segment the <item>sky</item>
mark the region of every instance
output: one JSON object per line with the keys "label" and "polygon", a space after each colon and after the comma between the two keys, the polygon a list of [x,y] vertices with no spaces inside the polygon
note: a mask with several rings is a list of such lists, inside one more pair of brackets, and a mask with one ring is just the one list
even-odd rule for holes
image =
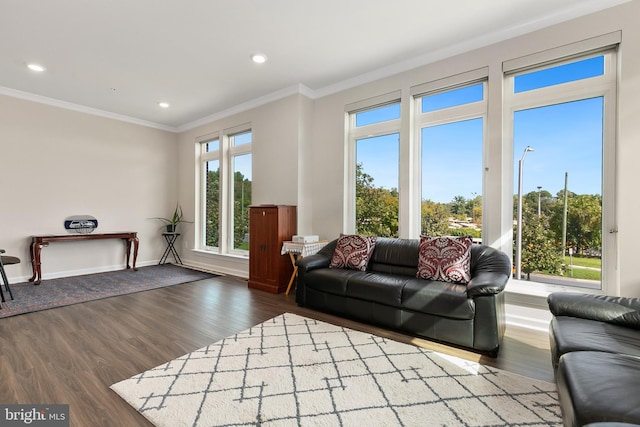
{"label": "sky", "polygon": [[[601,194],[603,98],[592,98],[583,100],[515,112],[513,119],[514,138],[513,152],[514,194],[517,193],[518,163],[526,147],[530,146],[535,150],[528,152],[523,163],[523,194],[538,190],[538,186],[554,195],[564,188],[565,171],[568,175],[568,189],[576,194]],[[470,199],[482,193],[482,145],[483,125],[481,118],[422,128],[423,198],[447,204],[457,195]],[[365,172],[374,177],[374,185],[389,188],[398,188],[399,139],[398,134],[358,140],[356,161],[363,163]],[[516,76],[514,83],[516,93],[600,75],[604,72],[604,61],[600,56],[568,64]],[[428,96],[423,102],[423,111],[431,111],[482,100],[482,84]],[[397,104],[359,113],[355,116],[357,126],[398,118],[401,107]]]}

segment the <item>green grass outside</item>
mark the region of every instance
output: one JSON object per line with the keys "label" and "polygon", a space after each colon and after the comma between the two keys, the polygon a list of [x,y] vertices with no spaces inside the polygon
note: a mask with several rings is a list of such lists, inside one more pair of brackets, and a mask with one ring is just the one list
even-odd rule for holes
{"label": "green grass outside", "polygon": [[596,280],[601,280],[601,270],[590,270],[586,269],[574,268],[572,273],[567,265],[564,275],[566,277],[577,279]]}
{"label": "green grass outside", "polygon": [[[591,257],[580,257],[574,255],[571,260],[573,265],[587,267],[596,268],[601,269],[601,258]],[[564,259],[564,263],[568,266],[570,263],[570,257],[565,255]]]}

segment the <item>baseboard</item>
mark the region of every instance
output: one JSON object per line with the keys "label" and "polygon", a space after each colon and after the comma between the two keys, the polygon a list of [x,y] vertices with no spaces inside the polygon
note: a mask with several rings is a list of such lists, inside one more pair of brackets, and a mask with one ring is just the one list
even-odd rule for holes
{"label": "baseboard", "polygon": [[[116,265],[104,266],[81,269],[52,272],[42,272],[42,280],[53,279],[83,275],[88,274],[92,274],[113,271],[122,270],[126,267],[122,264]],[[33,276],[29,275],[30,276],[19,276],[9,277],[10,284],[26,282]],[[137,262],[135,267],[141,267],[158,264],[158,260],[153,260],[149,261]]]}
{"label": "baseboard", "polygon": [[519,327],[540,331],[548,331],[552,316],[548,309],[536,308],[528,306],[524,306],[511,303],[507,303],[505,307],[506,314],[505,315],[507,325],[511,325]]}
{"label": "baseboard", "polygon": [[248,279],[248,273],[244,270],[229,268],[217,265],[212,268],[212,264],[196,262],[191,260],[183,260],[185,267],[190,267],[199,270],[212,273],[238,277],[244,279]]}

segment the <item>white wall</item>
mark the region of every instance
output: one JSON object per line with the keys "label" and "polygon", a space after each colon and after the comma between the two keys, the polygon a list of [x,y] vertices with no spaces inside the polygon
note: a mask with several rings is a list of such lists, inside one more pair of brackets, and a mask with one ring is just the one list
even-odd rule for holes
{"label": "white wall", "polygon": [[[221,136],[225,129],[249,123],[253,131],[252,148],[252,204],[269,204],[298,205],[299,171],[301,136],[300,126],[307,120],[303,117],[308,114],[310,101],[301,95],[292,95],[280,100],[233,115],[184,132],[179,135],[179,186],[180,200],[187,218],[199,221],[199,213],[195,211],[198,189],[195,184],[197,177],[197,142],[203,140],[203,136],[216,132]],[[181,249],[184,262],[196,266],[248,278],[248,259],[244,257],[222,256],[194,250],[197,246],[195,223],[182,237]],[[298,216],[303,215],[298,208]]]}
{"label": "white wall", "polygon": [[[0,246],[9,254],[21,257],[21,264],[7,267],[7,272],[13,282],[31,277],[29,250],[30,235],[66,233],[62,222],[68,215],[91,214],[99,220],[97,231],[137,231],[140,241],[138,265],[157,262],[164,248],[159,231],[160,223],[146,218],[169,215],[177,197],[177,136],[172,133],[0,95],[0,196],[1,200],[0,223]],[[123,268],[125,261],[124,244],[116,240],[55,243],[42,249],[42,271],[44,279],[55,277]]]}

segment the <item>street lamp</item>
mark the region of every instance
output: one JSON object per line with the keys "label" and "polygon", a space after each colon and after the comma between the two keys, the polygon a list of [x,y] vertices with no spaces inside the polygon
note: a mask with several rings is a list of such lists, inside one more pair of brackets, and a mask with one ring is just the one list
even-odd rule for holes
{"label": "street lamp", "polygon": [[527,152],[535,150],[532,147],[528,146],[524,149],[523,155],[519,161],[518,193],[517,216],[516,252],[516,277],[519,281],[521,278],[521,269],[522,247],[522,181],[524,160]]}
{"label": "street lamp", "polygon": [[541,186],[539,186],[537,187],[538,191],[538,215],[540,218],[541,214]]}

